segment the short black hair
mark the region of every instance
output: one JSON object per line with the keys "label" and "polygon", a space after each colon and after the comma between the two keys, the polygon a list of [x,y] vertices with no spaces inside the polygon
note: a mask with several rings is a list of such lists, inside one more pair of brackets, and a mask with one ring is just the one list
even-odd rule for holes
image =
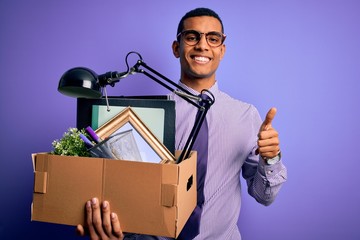
{"label": "short black hair", "polygon": [[[184,30],[184,21],[189,18],[193,17],[208,16],[213,17],[219,20],[222,29],[222,33],[224,33],[224,27],[221,19],[218,14],[214,11],[208,8],[196,8],[186,13],[181,19],[178,25],[177,31],[177,35]],[[179,42],[179,39],[178,40]]]}

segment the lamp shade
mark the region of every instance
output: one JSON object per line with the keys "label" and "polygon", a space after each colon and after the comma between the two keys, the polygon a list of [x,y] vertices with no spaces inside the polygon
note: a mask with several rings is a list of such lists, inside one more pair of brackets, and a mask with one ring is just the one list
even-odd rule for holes
{"label": "lamp shade", "polygon": [[98,76],[95,72],[90,69],[82,67],[76,67],[78,68],[73,68],[64,73],[60,79],[58,87],[58,91],[63,94],[71,97],[82,98],[100,98],[102,95],[101,87],[99,81]]}

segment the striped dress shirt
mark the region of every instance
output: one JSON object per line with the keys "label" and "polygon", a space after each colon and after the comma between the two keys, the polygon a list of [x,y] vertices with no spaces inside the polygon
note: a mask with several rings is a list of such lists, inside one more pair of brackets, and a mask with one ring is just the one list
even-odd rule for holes
{"label": "striped dress shirt", "polygon": [[[237,224],[241,206],[241,184],[240,179],[241,173],[246,181],[249,194],[263,205],[268,205],[273,201],[287,177],[286,169],[281,160],[273,165],[268,165],[254,152],[257,148],[257,135],[262,121],[257,110],[253,105],[234,99],[224,92],[220,91],[217,82],[208,90],[215,96],[215,102],[211,107],[206,116],[209,132],[208,163],[204,189],[205,201],[201,220],[200,233],[195,239],[241,240],[241,236]],[[169,98],[176,101],[176,149],[182,150],[194,124],[197,108],[187,102],[175,94],[170,94]],[[200,94],[183,84],[178,83],[183,87],[196,95]]]}

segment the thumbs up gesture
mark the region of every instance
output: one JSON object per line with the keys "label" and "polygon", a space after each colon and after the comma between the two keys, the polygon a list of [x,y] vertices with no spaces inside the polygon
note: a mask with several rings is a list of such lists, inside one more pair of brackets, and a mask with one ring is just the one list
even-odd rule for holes
{"label": "thumbs up gesture", "polygon": [[257,145],[258,143],[258,148],[256,152],[258,154],[264,159],[268,159],[273,158],[278,155],[280,151],[279,142],[278,132],[272,127],[272,122],[275,116],[277,111],[276,108],[271,108],[268,112],[263,123],[262,124],[259,130]]}

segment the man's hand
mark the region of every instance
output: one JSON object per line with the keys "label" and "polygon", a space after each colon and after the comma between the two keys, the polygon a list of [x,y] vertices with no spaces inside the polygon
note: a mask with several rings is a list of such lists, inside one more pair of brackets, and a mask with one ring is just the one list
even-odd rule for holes
{"label": "man's hand", "polygon": [[262,158],[266,160],[267,159],[272,158],[278,155],[280,151],[279,142],[278,132],[272,127],[272,122],[276,114],[276,108],[271,108],[268,112],[265,119],[260,128],[258,135],[258,148],[256,152],[256,153],[261,155]]}
{"label": "man's hand", "polygon": [[80,236],[84,236],[89,234],[91,240],[122,240],[124,237],[123,233],[120,227],[120,223],[116,214],[110,212],[110,206],[109,202],[105,201],[100,205],[100,204],[97,198],[94,198],[86,203],[86,229],[81,225],[77,225],[77,232]]}

